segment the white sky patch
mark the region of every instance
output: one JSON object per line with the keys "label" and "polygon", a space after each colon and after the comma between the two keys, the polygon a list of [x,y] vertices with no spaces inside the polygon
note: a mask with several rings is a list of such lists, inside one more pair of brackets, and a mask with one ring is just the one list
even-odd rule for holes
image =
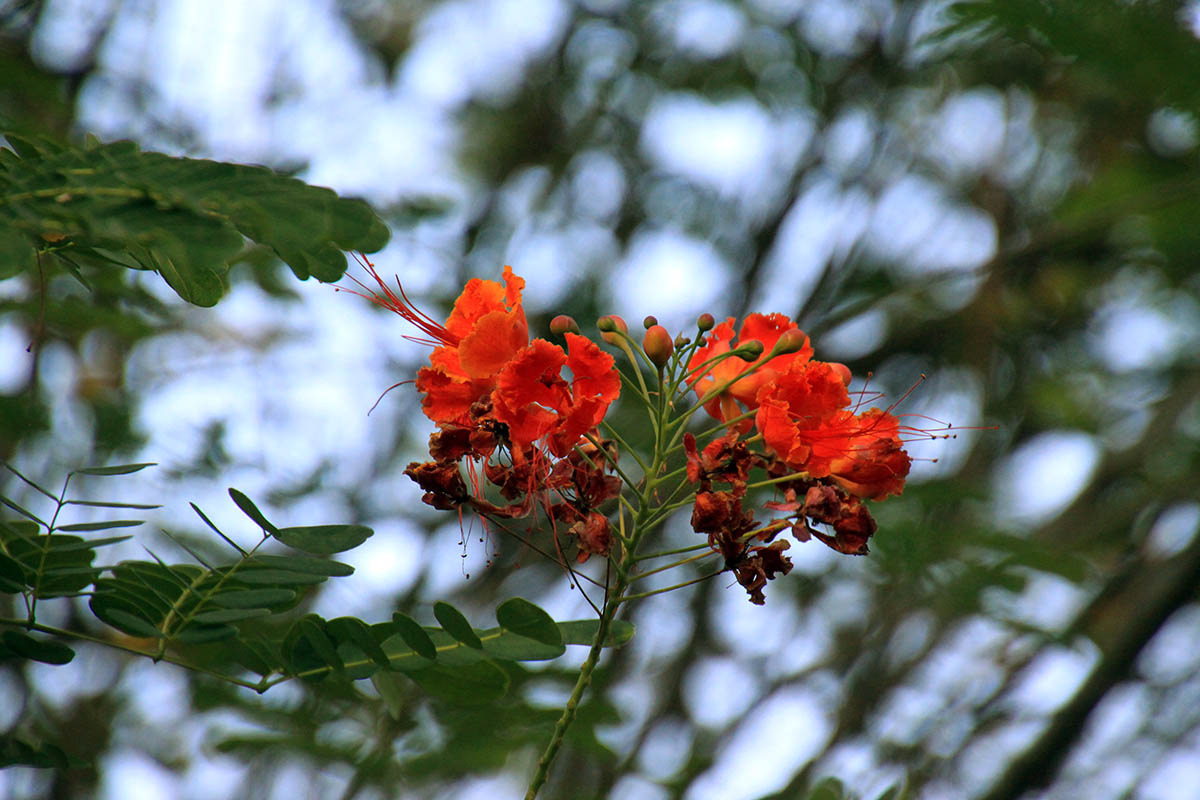
{"label": "white sky patch", "polygon": [[1194,604],[1185,607],[1171,615],[1168,621],[1154,636],[1138,658],[1137,669],[1150,683],[1162,687],[1172,686],[1195,674],[1200,666],[1200,652],[1196,647],[1196,631],[1200,629],[1200,607]]}
{"label": "white sky patch", "polygon": [[555,0],[466,0],[441,4],[421,18],[416,34],[416,40],[399,68],[400,84],[444,109],[459,106],[477,92],[501,98],[514,91],[523,79],[526,64],[554,43],[566,23],[566,12],[562,3]]}
{"label": "white sky patch", "polygon": [[[767,656],[777,652],[791,641],[798,624],[798,612],[794,605],[786,603],[770,603],[770,596],[779,584],[772,582],[763,590],[768,600],[765,606],[757,606],[749,602],[747,594],[728,572],[713,579],[724,584],[723,590],[714,594],[710,614],[715,634],[729,650],[743,656]],[[815,542],[794,544],[789,554],[798,548],[812,545],[824,547]]]}
{"label": "white sky patch", "polygon": [[744,34],[746,22],[743,12],[728,3],[717,0],[674,0],[655,6],[654,14],[663,31],[671,40],[674,49],[704,58],[716,58],[727,54],[738,46]]}
{"label": "white sky patch", "polygon": [[831,169],[841,175],[852,175],[865,167],[873,154],[877,121],[869,110],[859,107],[853,107],[843,111],[827,128],[823,141],[823,152],[825,164]]}
{"label": "white sky patch", "polygon": [[693,326],[696,315],[708,311],[719,317],[729,306],[721,297],[728,289],[731,278],[728,269],[711,245],[675,231],[665,230],[644,230],[634,235],[624,262],[616,269],[611,282],[609,304],[629,323],[631,334],[636,336],[644,316],[654,314],[669,331]]}
{"label": "white sky patch", "polygon": [[1158,516],[1150,530],[1147,539],[1147,549],[1160,558],[1169,558],[1185,549],[1193,540],[1200,525],[1200,504],[1189,502],[1173,505]]}
{"label": "white sky patch", "polygon": [[120,749],[105,756],[101,761],[99,772],[101,777],[98,795],[103,800],[168,800],[181,797],[182,779],[166,767],[159,764],[149,756],[129,749]]}
{"label": "white sky patch", "polygon": [[987,88],[968,91],[950,96],[932,123],[933,128],[927,152],[928,156],[940,163],[952,174],[962,175],[978,173],[987,169],[1001,154],[1006,127],[1004,96],[994,89]]}
{"label": "white sky patch", "polygon": [[111,12],[112,0],[50,0],[39,13],[39,22],[30,41],[30,48],[34,59],[48,70],[54,72],[67,72],[81,69],[96,36]]}
{"label": "white sky patch", "polygon": [[1081,650],[1052,645],[1043,648],[1034,659],[1018,676],[1012,688],[1006,695],[1003,701],[1018,717],[1025,714],[1049,714],[1062,705],[1086,678],[1098,660],[1098,653],[1093,647]]}
{"label": "white sky patch", "polygon": [[899,273],[909,277],[936,272],[957,272],[973,270],[988,260],[996,250],[997,236],[993,219],[977,209],[951,200],[940,186],[925,178],[910,174],[900,178],[883,191],[878,200],[871,219],[868,242],[872,249],[882,257],[894,262]]}
{"label": "white sky patch", "polygon": [[827,262],[842,257],[863,232],[872,205],[862,190],[844,191],[838,182],[826,173],[819,173],[801,189],[799,196],[787,213],[779,231],[776,246],[768,256],[763,277],[753,298],[753,308],[792,314],[810,294]]}
{"label": "white sky patch", "polygon": [[1067,506],[1087,485],[1100,459],[1100,449],[1093,437],[1081,432],[1063,430],[1039,434],[1023,444],[1002,462],[996,473],[993,512],[997,525],[1010,529],[1019,528],[1048,520]]}
{"label": "white sky patch", "polygon": [[762,197],[762,187],[772,185],[777,170],[797,159],[813,136],[814,126],[809,117],[797,114],[784,117],[773,115],[749,97],[714,103],[696,95],[677,93],[656,98],[647,112],[639,145],[650,160],[668,172],[675,173],[709,187],[723,195],[755,205],[755,199]]}
{"label": "white sky patch", "polygon": [[1093,323],[1090,342],[1092,351],[1105,366],[1118,373],[1165,366],[1184,350],[1193,348],[1200,335],[1200,313],[1194,303],[1181,298],[1163,308],[1132,302],[1117,302],[1099,310]]}
{"label": "white sky patch", "polygon": [[527,281],[523,299],[527,309],[552,311],[556,305],[563,302],[571,290],[590,275],[597,266],[615,261],[619,254],[619,246],[608,227],[579,224],[564,229],[546,230],[534,230],[529,226],[519,226],[510,241],[504,260]]}
{"label": "white sky patch", "polygon": [[856,316],[826,332],[819,338],[823,358],[842,359],[848,360],[862,357],[872,352],[883,344],[889,329],[887,313],[881,310],[874,310]]}
{"label": "white sky patch", "polygon": [[719,729],[738,718],[757,697],[761,688],[761,682],[744,662],[729,658],[710,657],[696,662],[686,673],[683,683],[683,696],[690,716],[699,725]]}
{"label": "white sky patch", "polygon": [[1198,756],[1196,735],[1185,738],[1180,748],[1168,754],[1154,769],[1148,778],[1139,786],[1137,797],[1141,800],[1190,800],[1195,797],[1195,788],[1200,785],[1200,754]]}
{"label": "white sky patch", "polygon": [[665,718],[657,723],[647,737],[643,746],[638,754],[638,764],[642,771],[656,779],[665,781],[670,778],[685,766],[693,745],[694,731],[677,718]]}
{"label": "white sky patch", "polygon": [[[714,765],[690,785],[684,800],[701,800],[718,797],[724,800],[749,800],[781,789],[802,765],[813,758],[829,737],[832,728],[822,701],[807,688],[789,687],[776,692],[761,703],[754,713],[749,714],[725,742]],[[747,769],[748,764],[770,765],[770,769]]]}
{"label": "white sky patch", "polygon": [[0,322],[0,394],[12,394],[22,387],[30,374],[33,356],[25,351],[31,342],[31,332],[11,321]]}

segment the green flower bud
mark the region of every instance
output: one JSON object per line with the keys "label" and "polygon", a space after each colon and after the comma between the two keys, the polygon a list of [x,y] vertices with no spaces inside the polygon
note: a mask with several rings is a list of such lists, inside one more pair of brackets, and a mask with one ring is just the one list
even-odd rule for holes
{"label": "green flower bud", "polygon": [[752,340],[740,346],[732,351],[732,354],[748,362],[756,361],[763,353],[765,348],[762,342],[757,340]]}
{"label": "green flower bud", "polygon": [[607,315],[600,318],[597,322],[597,327],[601,332],[601,337],[607,344],[616,345],[622,341],[622,337],[618,335],[617,331],[627,334],[629,328],[621,316],[613,315]]}
{"label": "green flower bud", "polygon": [[697,325],[698,329],[702,332],[706,332],[712,329],[715,325],[715,319],[711,313],[705,313],[698,316]]}

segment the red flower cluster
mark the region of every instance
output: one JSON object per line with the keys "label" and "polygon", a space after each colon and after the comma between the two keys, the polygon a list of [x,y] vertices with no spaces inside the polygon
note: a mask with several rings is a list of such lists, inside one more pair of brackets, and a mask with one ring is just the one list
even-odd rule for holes
{"label": "red flower cluster", "polygon": [[[810,339],[784,314],[750,314],[738,330],[732,317],[717,325],[709,314],[697,321],[704,338],[694,345],[682,336],[676,339],[648,316],[642,350],[659,374],[660,386],[677,385],[681,348],[692,347],[683,376],[708,413],[720,421],[725,432],[700,450],[692,433],[683,434],[687,480],[697,488],[690,522],[757,604],[763,603],[766,582],[791,570],[787,540],[776,538],[788,528],[800,542],[814,537],[841,553],[865,554],[877,526],[864,502],[902,493],[911,462],[899,435],[915,433],[887,410],[861,410],[851,402],[849,370],[842,364],[814,361]],[[622,482],[614,476],[615,448],[595,432],[621,388],[613,358],[581,334],[571,318],[556,317],[550,330],[565,337],[565,348],[544,339],[531,339],[521,297],[525,282],[505,266],[502,282],[474,279],[467,284],[443,325],[415,309],[401,290],[389,289],[367,261],[366,268],[378,285],[363,295],[414,323],[434,351],[415,379],[424,412],[439,428],[430,438],[430,461],[412,464],[404,471],[424,489],[424,502],[442,510],[469,507],[495,520],[529,516],[540,508],[555,527],[573,536],[578,560],[609,554],[613,532],[601,506],[621,494]],[[751,470],[760,470],[783,496],[766,507],[783,515],[760,524],[745,504]],[[626,324],[615,316],[599,321],[602,340],[619,347],[634,361]],[[672,414],[673,403],[655,404],[645,397],[653,415]],[[664,469],[661,452],[652,462]],[[763,448],[750,449],[761,438]]]}
{"label": "red flower cluster", "polygon": [[[422,396],[422,410],[440,428],[429,439],[432,461],[412,464],[404,471],[425,490],[424,501],[440,509],[456,509],[468,504],[487,516],[506,518],[526,516],[542,505],[555,523],[564,523],[576,537],[580,559],[608,551],[608,519],[593,509],[620,492],[620,482],[609,473],[609,455],[592,449],[591,458],[574,450],[596,426],[620,392],[620,381],[612,358],[587,338],[566,332],[567,350],[543,339],[530,339],[521,299],[525,281],[505,266],[502,283],[472,278],[456,301],[444,325],[415,309],[401,290],[393,291],[367,262],[365,266],[379,288],[362,287],[370,300],[401,315],[426,335],[419,340],[434,346],[429,365],[419,370],[415,383]],[[509,504],[497,504],[485,498],[479,476],[480,466],[484,477]],[[468,487],[459,467],[465,459],[472,487]],[[563,377],[563,367],[570,369],[570,379]]]}
{"label": "red flower cluster", "polygon": [[[755,411],[754,423],[769,449],[792,471],[814,478],[829,478],[846,491],[857,497],[879,500],[901,492],[911,463],[899,437],[899,422],[891,413],[875,408],[859,415],[850,410],[849,371],[844,365],[810,360],[813,352],[808,340],[786,316],[753,314],[746,318],[737,336],[737,347],[753,340],[762,343],[764,354],[749,363],[735,356],[707,365],[712,358],[731,352],[734,335],[732,318],[718,325],[689,362],[690,383],[711,415],[726,422],[742,414],[742,408]],[[782,355],[772,355],[784,334],[804,339],[800,348]]]}
{"label": "red flower cluster", "polygon": [[[880,500],[902,492],[911,462],[902,445],[899,420],[888,411],[873,409],[855,414],[847,388],[851,374],[844,365],[810,360],[813,352],[808,339],[787,316],[751,314],[734,337],[733,318],[718,325],[688,362],[689,383],[711,416],[730,424],[731,431],[698,452],[692,435],[685,436],[689,479],[699,485],[691,524],[696,531],[704,534],[757,604],[764,601],[762,589],[767,580],[790,571],[791,561],[781,554],[788,542],[751,546],[752,541],[768,542],[789,524],[798,541],[815,537],[839,553],[864,555],[877,526],[862,499]],[[784,494],[784,501],[768,503],[769,508],[789,516],[760,526],[742,506],[750,468],[763,468]],[[766,453],[753,454],[739,437],[751,429],[750,415],[766,447]],[[729,485],[727,489],[713,490],[713,481]]]}

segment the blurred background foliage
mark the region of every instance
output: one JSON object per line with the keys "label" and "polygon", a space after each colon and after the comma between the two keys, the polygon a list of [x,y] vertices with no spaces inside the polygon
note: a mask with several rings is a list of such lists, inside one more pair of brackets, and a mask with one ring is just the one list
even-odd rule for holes
{"label": "blurred background foliage", "polygon": [[[552,2],[356,0],[208,6],[167,0],[0,1],[0,121],[6,129],[63,140],[134,138],[144,149],[272,166],[368,199],[392,226],[393,242],[377,259],[431,308],[452,298],[467,275],[494,276],[505,262],[529,279],[532,328],[556,314],[653,313],[680,330],[698,313],[788,312],[814,337],[818,357],[841,360],[893,399],[928,375],[901,410],[967,426],[999,426],[914,448],[925,458],[903,496],[876,507],[881,532],[864,560],[794,546],[795,573],[773,583],[761,609],[721,579],[645,601],[629,614],[639,633],[610,659],[545,793],[558,798],[795,798],[833,775],[855,796],[874,796],[900,780],[913,797],[1183,798],[1200,780],[1200,538],[1199,224],[1200,5],[1180,2],[966,2],[699,0]],[[412,374],[422,352],[400,341],[399,321],[357,309],[350,298],[295,279],[270,252],[250,250],[225,279],[227,297],[212,311],[189,309],[160,284],[124,269],[82,286],[68,275],[28,270],[0,282],[0,457],[45,480],[105,459],[160,461],[153,483],[126,481],[130,497],[165,505],[160,525],[187,533],[186,501],[220,507],[225,485],[237,483],[298,524],[351,520],[377,528],[354,590],[325,589],[309,607],[385,620],[397,608],[427,622],[438,598],[479,613],[518,593],[569,619],[586,609],[558,570],[502,538],[487,541],[422,507],[400,472],[428,435],[411,392],[393,390],[368,421],[363,414],[383,388]],[[60,744],[88,766],[0,772],[7,797],[127,797],[133,780],[151,797],[516,797],[578,661],[513,672],[509,700],[474,710],[413,694],[396,717],[372,688],[281,687],[261,696],[84,646],[71,666],[1,667],[0,729]],[[88,625],[67,600],[57,625]],[[686,518],[664,535],[687,543]]]}

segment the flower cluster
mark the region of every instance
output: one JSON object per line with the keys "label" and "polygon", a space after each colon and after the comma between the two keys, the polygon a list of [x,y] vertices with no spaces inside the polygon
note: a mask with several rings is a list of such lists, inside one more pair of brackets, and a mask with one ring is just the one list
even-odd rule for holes
{"label": "flower cluster", "polygon": [[[691,527],[707,539],[700,547],[721,557],[720,571],[733,574],[755,603],[763,603],[766,582],[791,570],[785,531],[801,542],[815,538],[841,553],[864,555],[877,526],[865,503],[902,493],[911,463],[901,436],[928,433],[905,426],[887,409],[862,409],[862,393],[852,402],[850,371],[844,365],[814,360],[810,338],[783,314],[750,314],[737,329],[732,318],[719,323],[709,314],[700,315],[697,338],[673,337],[650,316],[640,348],[619,316],[599,319],[600,339],[624,352],[634,371],[626,390],[635,392],[647,412],[654,440],[649,453],[631,453],[642,473],[635,481],[621,468],[614,440],[629,448],[615,430],[609,440],[600,433],[606,414],[623,387],[613,357],[583,335],[570,317],[556,317],[550,328],[566,345],[531,337],[521,298],[524,281],[505,266],[502,283],[474,278],[466,286],[443,325],[415,309],[398,285],[395,292],[366,263],[377,288],[359,284],[369,298],[413,323],[433,348],[429,362],[415,377],[424,412],[439,428],[430,438],[430,461],[411,464],[405,472],[425,490],[424,501],[440,509],[471,509],[495,521],[544,513],[556,532],[567,531],[580,562],[595,554],[609,558],[620,576],[622,592],[643,568],[639,545],[675,509],[691,504]],[[703,446],[688,428],[700,408],[720,423]],[[773,518],[757,521],[751,491],[770,486],[778,495],[763,507]],[[696,556],[646,574],[695,560]]]}
{"label": "flower cluster", "polygon": [[[608,447],[594,431],[621,390],[613,358],[583,336],[566,332],[567,350],[543,339],[530,339],[521,297],[525,281],[505,266],[502,283],[472,278],[458,297],[444,325],[415,309],[399,286],[394,292],[368,262],[365,266],[378,287],[361,286],[369,299],[403,316],[425,335],[419,340],[434,346],[428,366],[418,370],[415,386],[422,395],[422,410],[439,428],[430,438],[431,461],[412,464],[404,471],[425,490],[424,502],[446,511],[469,506],[491,519],[530,516],[540,504],[554,523],[563,525],[574,535],[581,561],[593,554],[607,555],[609,547],[608,519],[594,509],[620,492],[620,482],[609,472],[614,455],[590,444]],[[489,501],[481,480],[486,480],[499,496]],[[465,463],[471,486],[459,468]],[[564,366],[571,372],[569,380],[562,375]]]}

